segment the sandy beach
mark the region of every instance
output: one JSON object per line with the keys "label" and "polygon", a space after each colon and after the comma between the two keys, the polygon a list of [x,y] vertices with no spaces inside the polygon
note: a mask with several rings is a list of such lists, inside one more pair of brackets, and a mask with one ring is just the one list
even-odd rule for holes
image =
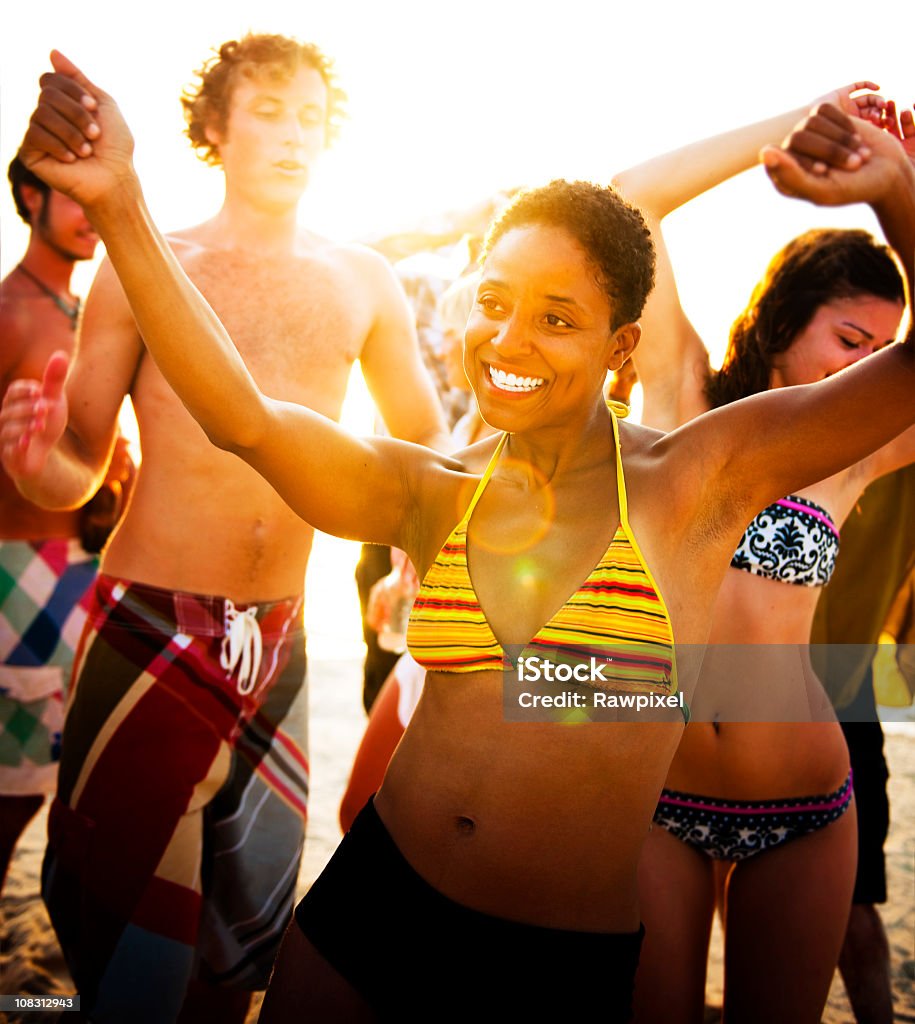
{"label": "sandy beach", "polygon": [[[309,570],[308,590],[312,598],[305,614],[308,628],[311,718],[311,783],[310,814],[303,864],[299,878],[299,893],[304,893],[332,853],[341,835],[336,816],[351,761],[366,721],[361,704],[361,647],[357,598],[351,575],[359,551],[355,545],[320,537]],[[72,994],[74,990],[38,892],[40,866],[44,848],[46,817],[44,810],[31,824],[17,851],[0,905],[0,994]],[[886,746],[890,770],[891,827],[887,847],[889,902],[880,908],[891,945],[896,1020],[915,1022],[915,767],[915,722],[887,724]],[[855,1024],[841,981],[837,974],[823,1019],[824,1024]],[[707,996],[709,1008],[721,1005],[721,941],[716,927],[711,956]],[[56,1015],[35,1013],[0,1015],[0,1020],[30,1024],[56,1020]],[[257,1020],[258,999],[249,1016],[249,1024]],[[710,1009],[709,1021],[717,1019]]]}

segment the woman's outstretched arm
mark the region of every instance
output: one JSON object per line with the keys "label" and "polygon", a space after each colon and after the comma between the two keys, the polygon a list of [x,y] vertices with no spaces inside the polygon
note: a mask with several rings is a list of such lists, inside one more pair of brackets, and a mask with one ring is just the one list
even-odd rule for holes
{"label": "woman's outstretched arm", "polygon": [[298,514],[317,528],[333,534],[413,548],[405,526],[413,508],[408,481],[414,468],[425,460],[443,461],[428,450],[388,439],[352,437],[331,420],[301,406],[273,399],[261,392],[218,318],[182,269],[149,215],[132,162],[133,138],[114,101],[60,54],[51,54],[56,73],[43,76],[41,97],[19,154],[26,164],[52,187],[79,201],[105,244],[147,348],[168,382],[213,443],[240,456],[262,474]]}
{"label": "woman's outstretched arm", "polygon": [[880,119],[885,101],[873,92],[879,86],[867,80],[856,82],[828,94],[821,101],[699,141],[658,156],[616,175],[613,182],[625,197],[642,211],[650,228],[657,252],[656,281],[641,318],[643,337],[634,360],[644,391],[642,423],[669,431],[709,408],[704,389],[710,370],[707,347],[682,308],[671,258],[663,236],[662,223],[666,216],[707,191],[757,164],[759,151],[768,144],[779,143],[811,108],[820,102],[831,101],[850,114],[872,120]]}
{"label": "woman's outstretched arm", "polygon": [[[910,325],[903,339],[818,383],[773,389],[713,411],[663,439],[660,444],[677,446],[688,460],[692,450],[717,482],[709,501],[727,497],[739,515],[749,515],[769,502],[863,461],[915,423],[915,336]],[[915,171],[899,141],[872,125],[850,119],[837,108],[825,105],[809,116],[781,147],[767,147],[762,154],[767,171],[782,193],[824,206],[866,202],[872,207],[888,240],[901,253],[915,253]],[[814,164],[826,162],[827,172],[813,170]]]}

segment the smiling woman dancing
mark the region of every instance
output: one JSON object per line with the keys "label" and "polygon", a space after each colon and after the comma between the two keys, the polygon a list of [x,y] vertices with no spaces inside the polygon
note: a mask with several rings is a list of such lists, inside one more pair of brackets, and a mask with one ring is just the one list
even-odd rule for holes
{"label": "smiling woman dancing", "polygon": [[[429,670],[424,692],[375,799],[368,804],[295,914],[265,1000],[261,1020],[463,1019],[476,1012],[574,1016],[597,1010],[602,1020],[627,1021],[641,937],[636,867],[665,776],[684,727],[676,710],[663,720],[571,725],[552,721],[508,722],[502,709],[505,649],[551,650],[600,643],[616,652],[651,645],[658,668],[646,682],[640,663],[620,671],[615,688],[669,696],[676,680],[689,694],[695,669],[673,663],[673,645],[704,643],[717,590],[752,512],[861,458],[914,422],[915,337],[817,386],[779,390],[704,416],[668,435],[620,421],[603,400],[604,378],[628,358],[639,338],[638,316],[652,282],[653,252],[642,218],[610,189],[560,181],[520,196],[491,230],[476,305],[467,326],[465,364],[485,420],[505,432],[449,457],[388,438],[355,439],[319,414],[262,395],[221,325],[181,271],[149,217],[130,161],[131,138],[113,102],[57,54],[22,150],[29,167],[81,201],[103,238],[150,351],[160,368],[214,443],[239,455],[266,477],[297,513],[323,531],[406,549],[424,581],[409,635],[414,656]],[[785,151],[770,156],[782,185],[815,198],[879,202],[889,231],[915,242],[915,187],[893,156],[868,138],[874,155],[863,167],[848,123],[838,114],[835,162],[857,168],[814,179]],[[4,408],[4,460],[21,476],[38,460],[57,413],[65,360],[53,360],[42,382],[22,382]],[[843,432],[849,407],[873,410]],[[396,965],[411,964],[409,983],[401,985]]]}

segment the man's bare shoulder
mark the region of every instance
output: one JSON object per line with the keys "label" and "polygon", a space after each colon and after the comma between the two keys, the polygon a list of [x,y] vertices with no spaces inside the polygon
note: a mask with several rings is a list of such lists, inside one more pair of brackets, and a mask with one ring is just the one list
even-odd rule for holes
{"label": "man's bare shoulder", "polygon": [[0,315],[9,314],[24,304],[31,304],[31,300],[36,298],[36,288],[25,279],[23,275],[16,273],[14,268],[0,283]]}
{"label": "man's bare shoulder", "polygon": [[259,251],[256,245],[246,245],[243,253],[239,252],[238,246],[214,220],[190,227],[168,232],[165,237],[179,261],[192,266],[198,259],[215,254],[223,254],[226,259],[238,258],[243,255],[245,259],[261,261],[267,264],[280,260],[288,271],[295,272],[297,266],[302,274],[309,274],[316,264],[320,264],[325,273],[338,278],[342,284],[363,290],[376,288],[387,290],[395,280],[391,265],[382,255],[367,245],[355,242],[333,240],[301,227],[297,230],[289,252],[281,253],[271,246]]}
{"label": "man's bare shoulder", "polygon": [[349,241],[337,241],[321,237],[309,232],[304,232],[297,245],[302,255],[321,260],[332,266],[339,268],[340,272],[352,277],[355,283],[362,287],[389,287],[394,278],[393,269],[384,256],[365,244]]}
{"label": "man's bare shoulder", "polygon": [[194,256],[219,247],[208,222],[187,228],[169,231],[165,233],[165,239],[176,256],[182,263],[192,260]]}
{"label": "man's bare shoulder", "polygon": [[21,283],[17,275],[5,278],[0,284],[0,394],[11,380],[19,377],[39,378],[49,355],[56,349],[71,350],[73,345],[72,330],[67,320],[42,296],[37,296]]}

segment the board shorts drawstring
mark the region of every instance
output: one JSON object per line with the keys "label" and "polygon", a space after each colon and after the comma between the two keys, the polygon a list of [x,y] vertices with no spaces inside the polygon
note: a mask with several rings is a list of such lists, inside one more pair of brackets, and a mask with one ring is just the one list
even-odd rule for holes
{"label": "board shorts drawstring", "polygon": [[257,606],[251,606],[243,611],[237,609],[231,599],[227,598],[225,610],[225,636],[222,642],[220,663],[230,677],[237,669],[237,692],[244,696],[252,692],[257,682],[261,661],[263,644],[260,626],[256,618]]}

